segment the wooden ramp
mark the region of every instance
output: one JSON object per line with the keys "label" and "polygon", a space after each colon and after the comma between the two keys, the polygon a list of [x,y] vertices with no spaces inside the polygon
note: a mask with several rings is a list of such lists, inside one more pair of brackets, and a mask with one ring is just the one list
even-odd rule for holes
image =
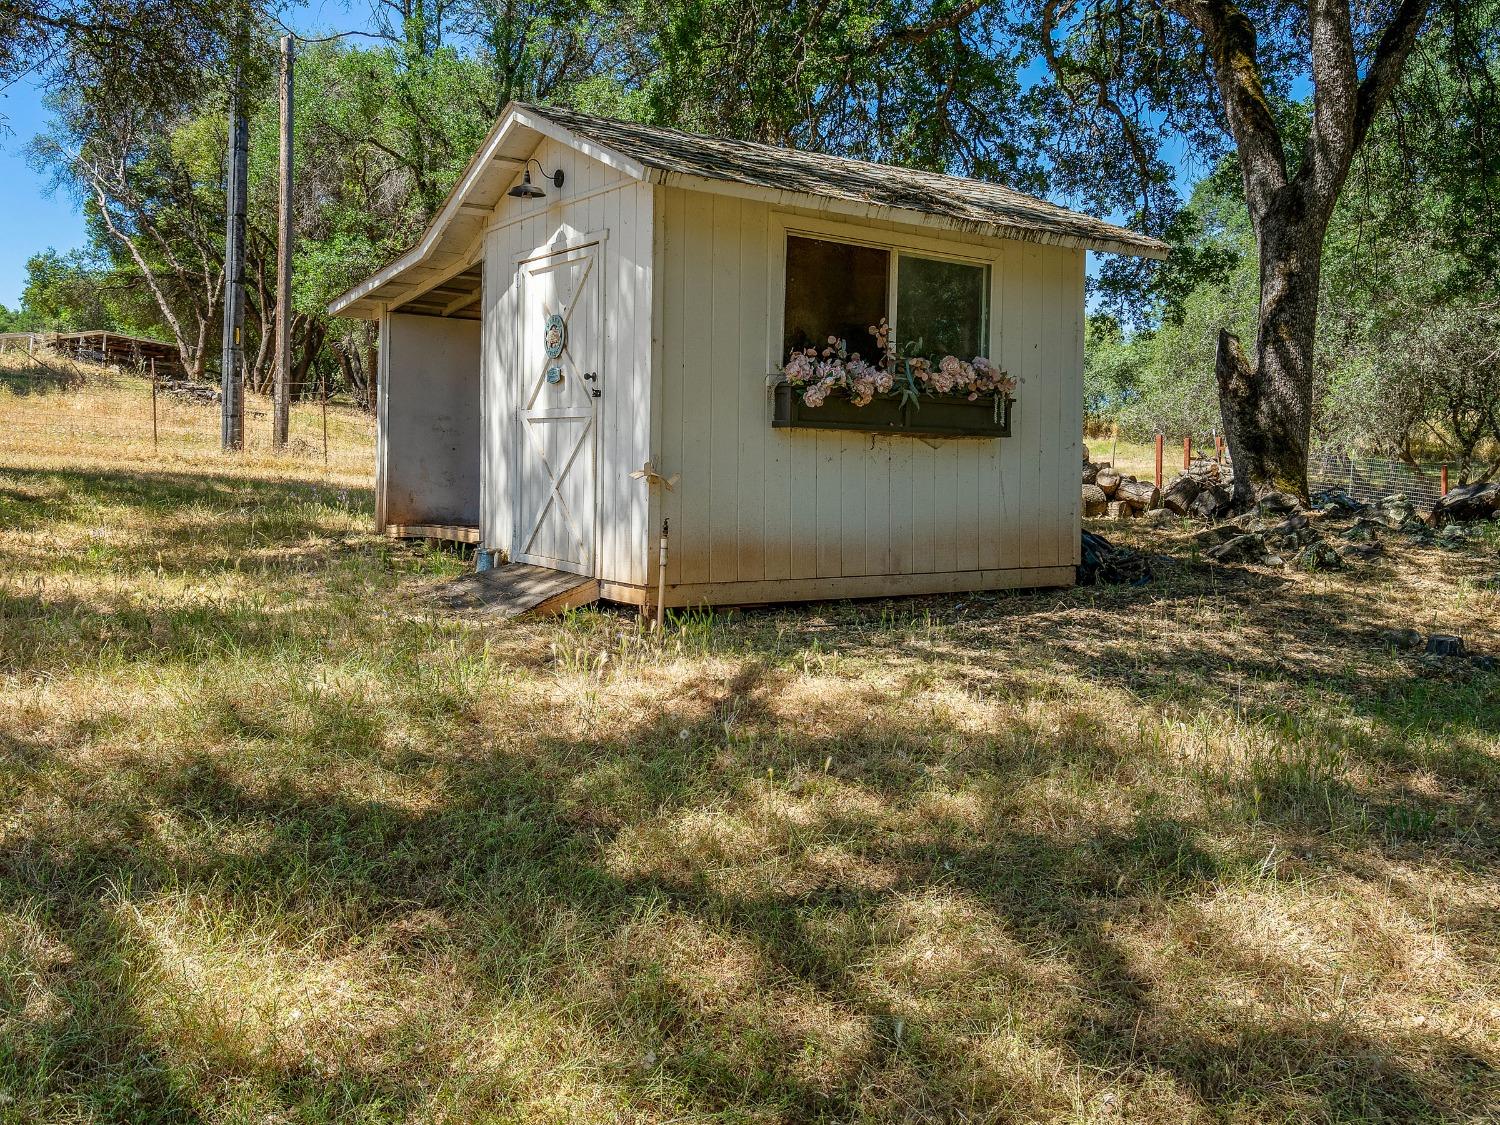
{"label": "wooden ramp", "polygon": [[597,601],[600,595],[598,579],[529,564],[509,563],[486,571],[468,574],[444,584],[436,593],[448,607],[503,619],[529,614],[550,615]]}

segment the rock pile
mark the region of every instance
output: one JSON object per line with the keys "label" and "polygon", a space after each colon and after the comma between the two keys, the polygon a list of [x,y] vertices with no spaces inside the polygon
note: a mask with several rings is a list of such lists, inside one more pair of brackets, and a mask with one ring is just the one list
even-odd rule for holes
{"label": "rock pile", "polygon": [[1292,565],[1308,571],[1339,570],[1350,562],[1367,562],[1386,553],[1387,545],[1396,538],[1411,546],[1462,547],[1470,538],[1470,532],[1455,524],[1435,533],[1406,494],[1391,494],[1372,504],[1363,504],[1341,491],[1333,490],[1313,494],[1311,509],[1303,511],[1288,497],[1272,493],[1251,511],[1200,530],[1192,536],[1208,558],[1224,563],[1248,563],[1273,566]]}

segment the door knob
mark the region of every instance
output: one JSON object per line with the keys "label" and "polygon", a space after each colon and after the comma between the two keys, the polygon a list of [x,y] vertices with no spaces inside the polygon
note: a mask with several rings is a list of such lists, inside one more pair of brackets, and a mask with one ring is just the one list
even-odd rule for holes
{"label": "door knob", "polygon": [[589,372],[583,374],[583,379],[587,381],[597,381],[597,372]]}

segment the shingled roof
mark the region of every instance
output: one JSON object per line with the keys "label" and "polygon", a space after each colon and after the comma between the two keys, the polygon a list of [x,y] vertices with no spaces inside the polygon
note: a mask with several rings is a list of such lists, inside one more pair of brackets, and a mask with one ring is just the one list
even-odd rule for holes
{"label": "shingled roof", "polygon": [[379,317],[382,309],[431,291],[437,306],[456,309],[471,294],[477,302],[479,288],[474,268],[473,249],[488,219],[544,135],[573,146],[637,179],[694,190],[748,195],[787,205],[822,206],[847,218],[878,218],[946,226],[978,234],[1156,258],[1165,258],[1168,248],[1164,242],[992,183],[748,142],[713,138],[660,127],[617,121],[555,107],[510,103],[417,243],[402,255],[334,300],[328,310],[337,315]]}
{"label": "shingled roof", "polygon": [[1166,257],[1168,246],[1159,240],[991,182],[838,157],[753,142],[715,138],[662,127],[612,120],[557,107],[516,103],[519,107],[661,172],[920,212],[983,228],[1001,228],[1000,233],[1025,240],[1050,241],[1048,234],[1098,249],[1156,258]]}

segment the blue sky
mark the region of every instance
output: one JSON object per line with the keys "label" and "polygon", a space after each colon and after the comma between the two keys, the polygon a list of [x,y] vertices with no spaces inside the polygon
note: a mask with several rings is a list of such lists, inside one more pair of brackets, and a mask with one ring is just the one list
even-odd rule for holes
{"label": "blue sky", "polygon": [[46,117],[41,93],[31,81],[25,79],[5,89],[0,98],[0,109],[8,131],[0,135],[0,303],[14,309],[19,301],[25,278],[25,260],[50,245],[64,251],[84,244],[85,238],[84,222],[74,201],[65,191],[48,192],[47,178],[29,168],[24,151],[31,138],[46,128]]}
{"label": "blue sky", "polygon": [[[0,90],[0,115],[5,119],[0,134],[0,304],[15,309],[25,283],[25,262],[33,255],[51,247],[65,253],[86,243],[85,225],[76,201],[64,190],[49,191],[48,177],[31,169],[24,152],[34,136],[44,131],[48,122],[41,89],[27,77]],[[370,26],[369,0],[313,0],[284,8],[281,18],[301,34],[311,35]]]}

